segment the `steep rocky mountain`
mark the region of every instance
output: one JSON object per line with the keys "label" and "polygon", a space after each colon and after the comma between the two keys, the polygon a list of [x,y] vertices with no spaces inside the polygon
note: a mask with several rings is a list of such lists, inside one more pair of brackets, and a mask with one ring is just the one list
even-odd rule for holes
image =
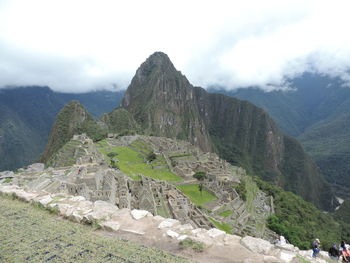
{"label": "steep rocky mountain", "polygon": [[350,88],[344,86],[341,80],[313,74],[304,74],[304,75],[291,81],[292,90],[284,91],[265,92],[261,90],[252,88],[244,89],[240,89],[233,91],[226,91],[218,89],[211,89],[212,92],[218,92],[238,98],[247,100],[265,109],[282,129],[299,140],[321,169],[326,178],[333,186],[341,196],[349,196],[350,182],[349,184],[350,172],[350,167],[347,161],[350,155],[350,132],[349,127],[350,105]]}
{"label": "steep rocky mountain", "polygon": [[37,160],[44,149],[46,143],[53,123],[58,112],[66,103],[73,99],[80,101],[95,117],[99,117],[104,113],[109,112],[118,105],[124,92],[118,92],[102,91],[77,94],[60,93],[54,92],[47,87],[30,86],[32,87],[24,87],[0,89],[0,171],[5,170],[12,170],[29,164]]}
{"label": "steep rocky mountain", "polygon": [[243,101],[219,94],[212,94],[199,87],[193,87],[182,73],[177,71],[166,54],[157,52],[152,55],[139,67],[126,92],[122,102],[122,107],[130,112],[146,133],[173,138],[185,139],[206,151],[214,150],[223,158],[236,165],[244,167],[249,173],[254,174],[279,185],[300,195],[324,209],[332,209],[335,201],[329,186],[316,166],[303,150],[298,142],[282,133],[265,111],[246,101]]}

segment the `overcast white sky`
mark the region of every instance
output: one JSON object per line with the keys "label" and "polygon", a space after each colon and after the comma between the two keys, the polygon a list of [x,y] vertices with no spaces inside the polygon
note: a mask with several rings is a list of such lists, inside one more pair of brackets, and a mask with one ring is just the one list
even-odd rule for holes
{"label": "overcast white sky", "polygon": [[149,0],[145,1],[125,0],[0,0],[0,86],[13,85],[47,85],[57,91],[79,92],[99,88],[108,87],[114,83],[122,88],[126,88],[139,65],[155,51],[162,51],[168,54],[177,69],[187,76],[192,84],[206,87],[215,83],[230,88],[257,85],[267,90],[284,86],[285,79],[293,77],[306,71],[312,71],[341,77],[346,80],[350,78],[347,74],[350,64],[350,0],[317,1],[299,0],[286,1],[280,0],[183,1]]}

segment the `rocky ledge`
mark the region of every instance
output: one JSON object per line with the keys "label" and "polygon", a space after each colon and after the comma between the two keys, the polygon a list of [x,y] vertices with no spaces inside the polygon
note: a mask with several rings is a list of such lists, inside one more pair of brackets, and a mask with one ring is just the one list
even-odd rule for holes
{"label": "rocky ledge", "polygon": [[201,243],[208,254],[222,251],[222,255],[213,257],[209,261],[200,256],[200,252],[192,253],[189,257],[199,262],[270,262],[315,262],[326,263],[328,258],[327,252],[320,252],[321,256],[315,260],[311,258],[311,250],[307,251],[302,251],[290,244],[281,246],[272,244],[265,240],[248,236],[242,237],[235,235],[226,234],[225,232],[215,228],[208,230],[200,228],[195,229],[189,224],[181,224],[178,220],[156,216],[145,210],[129,209],[124,208],[120,209],[116,206],[104,201],[98,200],[94,202],[89,201],[81,196],[74,196],[63,193],[49,194],[46,192],[37,192],[24,189],[16,185],[4,184],[0,184],[0,194],[5,195],[12,195],[20,200],[41,206],[46,209],[57,212],[57,214],[67,219],[80,223],[93,224],[107,231],[113,232],[123,235],[142,237],[142,240],[156,240],[164,244],[172,242],[180,242],[186,239]]}

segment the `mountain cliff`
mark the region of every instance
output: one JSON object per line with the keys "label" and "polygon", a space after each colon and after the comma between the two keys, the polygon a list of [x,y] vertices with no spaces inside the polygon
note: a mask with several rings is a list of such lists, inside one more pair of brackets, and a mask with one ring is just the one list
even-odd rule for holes
{"label": "mountain cliff", "polygon": [[332,184],[332,188],[343,198],[349,198],[349,194],[350,184],[348,179],[350,175],[350,166],[348,161],[350,154],[350,89],[339,79],[317,74],[306,73],[290,81],[291,90],[266,92],[262,90],[254,88],[247,88],[230,91],[226,91],[218,88],[209,90],[214,92],[218,92],[241,99],[247,100],[265,109],[276,122],[283,131],[296,138],[313,158],[325,176],[326,180]]}
{"label": "mountain cliff", "polygon": [[157,52],[152,55],[139,67],[126,92],[121,105],[125,109],[129,111],[145,132],[155,135],[188,140],[205,151],[216,151],[223,158],[234,164],[245,167],[248,171],[298,194],[323,209],[330,210],[334,205],[334,199],[331,191],[317,167],[305,153],[297,141],[286,136],[280,131],[266,112],[250,103],[219,94],[212,94],[199,87],[193,87],[182,73],[177,71],[166,54]]}

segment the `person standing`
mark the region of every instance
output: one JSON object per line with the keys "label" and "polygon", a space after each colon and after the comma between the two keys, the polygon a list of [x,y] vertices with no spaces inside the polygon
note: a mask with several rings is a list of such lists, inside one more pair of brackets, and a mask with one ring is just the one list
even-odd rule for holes
{"label": "person standing", "polygon": [[317,237],[312,243],[312,250],[313,252],[312,257],[314,258],[318,257],[317,256],[320,252],[320,241]]}
{"label": "person standing", "polygon": [[338,249],[336,245],[337,244],[333,244],[333,245],[329,250],[329,255],[332,260],[338,261],[340,254]]}

